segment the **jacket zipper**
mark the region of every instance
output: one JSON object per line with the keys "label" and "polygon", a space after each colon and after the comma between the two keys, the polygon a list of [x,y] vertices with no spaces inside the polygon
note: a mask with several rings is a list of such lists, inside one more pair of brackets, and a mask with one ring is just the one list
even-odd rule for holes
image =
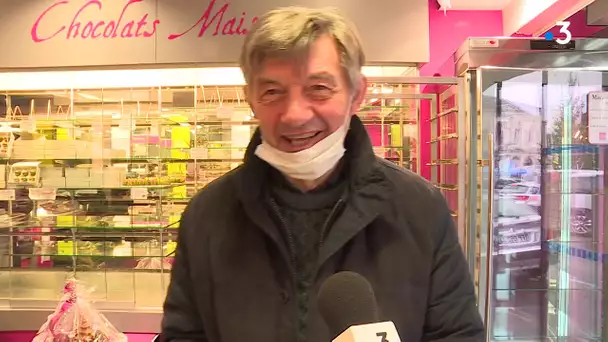
{"label": "jacket zipper", "polygon": [[[276,217],[279,221],[286,235],[290,257],[290,269],[292,273],[293,285],[297,293],[298,279],[298,274],[296,256],[296,248],[293,235],[286,222],[282,214],[278,205],[272,196],[269,200],[271,208],[274,213]],[[295,314],[296,316],[296,320],[299,320],[298,315],[297,304],[295,305],[296,310]]]}
{"label": "jacket zipper", "polygon": [[289,250],[290,256],[290,267],[292,274],[294,282],[297,282],[297,273],[296,252],[296,248],[292,232],[287,225],[278,205],[274,199],[270,198],[271,207],[273,211],[277,218],[280,222],[284,231],[285,231]]}
{"label": "jacket zipper", "polygon": [[340,198],[333,207],[329,215],[325,221],[320,234],[318,245],[318,251],[322,247],[325,241],[325,236],[331,224],[334,219],[334,217],[343,204],[345,199],[341,198]]}

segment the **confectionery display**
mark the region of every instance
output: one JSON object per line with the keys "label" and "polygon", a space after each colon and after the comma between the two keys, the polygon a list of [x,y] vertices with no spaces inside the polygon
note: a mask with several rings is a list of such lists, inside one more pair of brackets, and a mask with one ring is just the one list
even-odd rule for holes
{"label": "confectionery display", "polygon": [[[93,282],[92,286],[107,291],[103,298],[119,298],[126,302],[145,302],[145,307],[160,307],[168,281],[176,245],[180,217],[189,200],[203,187],[242,163],[246,148],[256,127],[254,115],[244,101],[243,89],[239,86],[213,87],[192,86],[131,89],[98,89],[63,91],[4,92],[0,97],[6,99],[5,116],[0,115],[0,269],[11,269],[10,281],[22,284],[21,298],[54,301],[55,285],[72,272]],[[416,101],[377,98],[370,97],[359,114],[367,127],[377,154],[401,166],[415,169],[417,164]],[[97,319],[73,313],[70,317],[79,324],[47,341],[105,341]],[[391,85],[370,85],[369,94],[384,94]],[[412,93],[416,90],[401,85],[390,91]],[[9,288],[10,284],[0,277],[0,288]],[[35,278],[30,275],[39,270]]]}
{"label": "confectionery display", "polygon": [[128,187],[136,186],[157,185],[167,185],[183,183],[185,182],[186,176],[176,176],[154,177],[130,178],[125,179],[124,185]]}
{"label": "confectionery display", "polygon": [[39,184],[40,178],[40,173],[39,162],[22,162],[11,165],[8,183],[18,185],[26,185],[35,186]]}

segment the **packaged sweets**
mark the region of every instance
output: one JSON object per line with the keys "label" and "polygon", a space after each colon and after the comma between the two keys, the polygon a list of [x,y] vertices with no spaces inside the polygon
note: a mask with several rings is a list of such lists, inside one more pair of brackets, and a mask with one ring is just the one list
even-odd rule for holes
{"label": "packaged sweets", "polygon": [[113,325],[107,320],[103,314],[96,310],[88,299],[88,294],[83,285],[74,279],[69,279],[66,283],[63,292],[63,296],[55,310],[41,327],[32,342],[127,342],[127,337],[115,329]]}

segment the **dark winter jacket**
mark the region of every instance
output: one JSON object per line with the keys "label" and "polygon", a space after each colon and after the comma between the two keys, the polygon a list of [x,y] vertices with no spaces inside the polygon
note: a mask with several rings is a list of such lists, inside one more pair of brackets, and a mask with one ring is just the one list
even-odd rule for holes
{"label": "dark winter jacket", "polygon": [[[346,152],[343,160],[347,184],[344,200],[340,201],[339,212],[319,245],[316,277],[309,297],[306,334],[308,342],[324,342],[332,340],[328,328],[317,310],[316,293],[321,283],[337,271],[350,270],[363,275],[373,286],[383,320],[394,321],[402,341],[465,342],[484,342],[484,330],[477,307],[472,281],[449,210],[441,193],[423,178],[375,156],[369,138],[361,121],[355,115],[345,142]],[[298,340],[299,314],[297,302],[298,297],[293,252],[273,217],[267,194],[269,186],[270,166],[253,154],[261,140],[259,130],[248,146],[244,164],[210,184],[193,198],[182,216],[174,266],[164,308],[162,332],[165,341],[180,342],[192,341],[225,342],[293,342]]]}

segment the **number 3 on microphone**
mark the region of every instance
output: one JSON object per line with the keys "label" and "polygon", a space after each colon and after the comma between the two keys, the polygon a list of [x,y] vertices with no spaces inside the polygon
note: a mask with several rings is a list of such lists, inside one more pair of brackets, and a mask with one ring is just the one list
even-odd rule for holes
{"label": "number 3 on microphone", "polygon": [[565,38],[557,38],[556,41],[559,44],[567,44],[571,41],[572,37],[572,33],[569,29],[571,23],[568,21],[560,21],[556,23],[556,26],[559,26],[560,28],[559,32],[565,35]]}
{"label": "number 3 on microphone", "polygon": [[379,337],[380,337],[380,342],[390,342],[387,338],[388,333],[386,332],[379,332],[375,335]]}

